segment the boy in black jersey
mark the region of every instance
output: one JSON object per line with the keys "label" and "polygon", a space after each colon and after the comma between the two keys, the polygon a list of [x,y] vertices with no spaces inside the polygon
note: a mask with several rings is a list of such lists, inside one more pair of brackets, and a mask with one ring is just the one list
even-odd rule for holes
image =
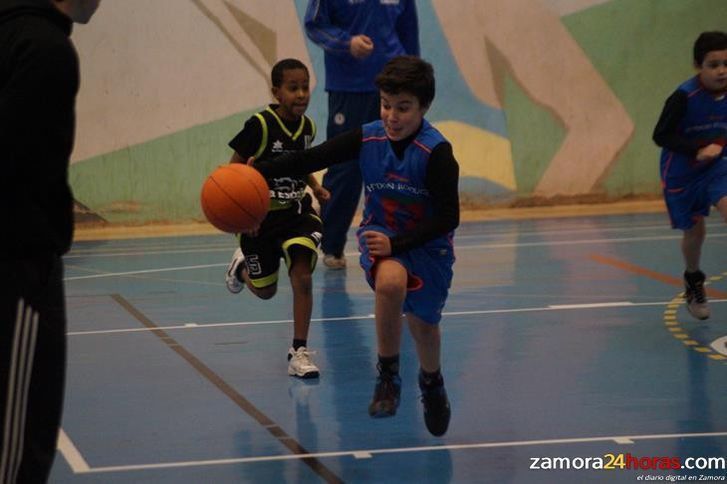
{"label": "boy in black jersey", "polygon": [[[271,194],[270,211],[257,230],[241,234],[239,238],[240,247],[235,253],[227,271],[226,284],[231,293],[239,293],[246,283],[251,292],[262,299],[269,299],[276,295],[280,258],[285,258],[293,291],[294,336],[292,345],[288,352],[288,374],[301,378],[317,378],[320,371],[312,361],[306,345],[312,309],[312,283],[311,276],[316,264],[322,229],[321,221],[312,206],[310,195],[305,193],[306,185],[310,186],[317,199],[323,204],[330,195],[312,176],[277,176],[266,178]],[[248,119],[243,129],[228,144],[234,151],[231,163],[244,163],[251,155],[260,160],[270,159],[287,152],[302,150],[309,147],[316,133],[315,123],[304,114],[310,98],[309,73],[305,65],[295,59],[284,59],[275,64],[271,72],[272,94],[278,102]]]}

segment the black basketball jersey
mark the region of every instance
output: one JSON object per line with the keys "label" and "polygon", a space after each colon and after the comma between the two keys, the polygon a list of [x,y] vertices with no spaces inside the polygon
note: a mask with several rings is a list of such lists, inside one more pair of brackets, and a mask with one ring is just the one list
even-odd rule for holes
{"label": "black basketball jersey", "polygon": [[[236,146],[244,141],[240,139],[254,134],[259,140],[256,151],[251,155],[257,160],[268,160],[287,152],[303,150],[310,147],[316,133],[315,123],[308,117],[304,115],[296,122],[284,122],[275,112],[276,105],[270,105],[264,110],[252,116],[247,122],[245,127],[230,144],[240,154],[244,156],[248,153],[240,153]],[[301,200],[305,193],[306,183],[306,177],[290,177],[266,178],[270,191],[271,203],[270,210],[277,210],[290,207],[292,203]],[[249,137],[246,144],[251,147]]]}

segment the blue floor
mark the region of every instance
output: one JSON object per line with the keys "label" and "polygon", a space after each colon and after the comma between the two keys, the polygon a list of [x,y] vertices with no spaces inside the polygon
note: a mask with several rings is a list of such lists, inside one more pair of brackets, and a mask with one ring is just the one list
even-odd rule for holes
{"label": "blue floor", "polygon": [[[455,277],[443,320],[443,370],[454,413],[449,431],[442,439],[431,436],[424,426],[416,379],[417,360],[408,334],[402,347],[402,404],[395,418],[373,420],[366,414],[375,376],[375,340],[372,293],[366,284],[351,242],[347,251],[348,270],[331,272],[320,264],[314,275],[314,311],[309,343],[322,375],[317,382],[288,378],[286,354],[292,335],[292,298],[286,275],[282,275],[278,294],[271,301],[258,300],[247,291],[232,296],[224,287],[224,272],[236,242],[230,235],[78,242],[66,259],[69,335],[68,375],[63,430],[51,482],[60,483],[441,482],[630,482],[704,475],[721,478],[726,475],[727,433],[727,226],[711,217],[702,265],[710,278],[712,317],[706,322],[691,320],[679,298],[682,267],[678,232],[670,230],[664,214],[466,223],[457,230]],[[672,469],[678,465],[713,469]]]}

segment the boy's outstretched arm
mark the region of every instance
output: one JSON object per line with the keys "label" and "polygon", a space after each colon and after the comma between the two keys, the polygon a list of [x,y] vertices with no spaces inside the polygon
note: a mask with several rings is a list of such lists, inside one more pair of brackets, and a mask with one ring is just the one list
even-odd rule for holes
{"label": "boy's outstretched arm", "polygon": [[362,131],[360,127],[355,129],[345,132],[317,146],[305,150],[286,153],[270,160],[260,161],[255,161],[253,167],[257,169],[266,177],[295,176],[301,176],[319,171],[332,165],[353,159],[358,158],[362,141]]}

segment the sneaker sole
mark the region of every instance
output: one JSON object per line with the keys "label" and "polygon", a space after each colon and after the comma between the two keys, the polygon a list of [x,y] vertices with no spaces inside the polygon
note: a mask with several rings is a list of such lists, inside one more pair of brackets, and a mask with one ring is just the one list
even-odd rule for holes
{"label": "sneaker sole", "polygon": [[309,379],[318,378],[319,376],[319,372],[317,371],[312,371],[314,372],[309,372],[301,374],[300,374],[293,372],[288,372],[289,376],[291,376],[302,379]]}
{"label": "sneaker sole", "polygon": [[697,314],[695,314],[689,306],[689,304],[687,304],[687,312],[695,319],[697,319],[701,321],[708,320],[711,315],[712,314],[708,314],[705,316],[700,316]]}
{"label": "sneaker sole", "polygon": [[708,320],[711,315],[708,314],[708,315],[701,317],[697,315],[693,312],[687,307],[687,310],[690,315],[694,318],[701,321]]}
{"label": "sneaker sole", "polygon": [[376,419],[392,417],[396,415],[396,411],[392,412],[385,411],[380,411],[373,412],[369,411],[370,418],[371,417]]}
{"label": "sneaker sole", "polygon": [[372,408],[370,405],[369,410],[369,415],[373,418],[383,418],[392,417],[396,415],[397,410],[398,406],[392,409],[380,408]]}
{"label": "sneaker sole", "polygon": [[427,417],[426,414],[424,418],[425,422],[425,425],[428,431],[434,436],[438,437],[442,436],[447,432],[451,418],[451,411],[449,411],[446,417],[446,423],[440,423],[440,426],[438,427],[432,422],[427,422]]}

